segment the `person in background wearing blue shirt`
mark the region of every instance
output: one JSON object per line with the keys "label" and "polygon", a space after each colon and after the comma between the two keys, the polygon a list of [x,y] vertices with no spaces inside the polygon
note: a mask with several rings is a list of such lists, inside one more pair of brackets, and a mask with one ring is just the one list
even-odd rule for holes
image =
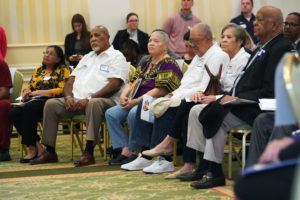
{"label": "person in background wearing blue shirt", "polygon": [[258,39],[254,36],[254,28],[253,23],[255,19],[255,15],[252,13],[253,5],[253,0],[242,0],[241,3],[241,15],[238,16],[232,19],[231,20],[230,22],[241,26],[247,30],[247,31],[250,35],[254,43],[256,44],[258,43]]}

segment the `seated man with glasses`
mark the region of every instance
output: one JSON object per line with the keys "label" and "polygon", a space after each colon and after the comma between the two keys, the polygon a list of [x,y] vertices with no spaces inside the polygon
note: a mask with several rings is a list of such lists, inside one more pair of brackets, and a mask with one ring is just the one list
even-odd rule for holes
{"label": "seated man with glasses", "polygon": [[296,12],[293,12],[287,15],[286,20],[283,24],[284,26],[284,34],[286,38],[290,41],[295,51],[300,51],[300,13]]}

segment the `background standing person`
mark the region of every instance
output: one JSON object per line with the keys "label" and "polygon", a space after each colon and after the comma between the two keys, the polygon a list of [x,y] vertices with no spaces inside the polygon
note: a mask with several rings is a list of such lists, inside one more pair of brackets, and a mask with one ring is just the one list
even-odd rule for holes
{"label": "background standing person", "polygon": [[5,56],[6,56],[7,46],[7,41],[4,29],[0,26],[0,60],[4,60]]}
{"label": "background standing person", "polygon": [[83,16],[80,14],[76,14],[72,17],[72,21],[71,23],[73,31],[73,32],[67,35],[65,39],[65,54],[66,58],[70,64],[70,66],[72,66],[75,68],[84,55],[92,51],[89,41],[90,37],[90,32],[88,32],[87,26]]}
{"label": "background standing person", "polygon": [[189,27],[194,27],[192,26],[202,21],[199,18],[192,14],[192,13],[191,9],[194,4],[194,0],[181,0],[181,10],[177,13],[169,17],[166,21],[163,26],[163,28],[169,36],[170,39],[169,48],[171,50],[177,54],[181,56],[183,56],[185,52],[184,44],[183,41],[183,37],[186,32],[187,32]]}
{"label": "background standing person", "polygon": [[131,39],[136,42],[139,46],[143,54],[148,54],[148,51],[147,46],[149,38],[148,34],[138,29],[139,23],[139,19],[137,14],[135,13],[129,13],[126,18],[126,22],[127,28],[123,30],[119,30],[116,35],[112,44],[113,44],[113,46],[116,50],[120,50],[121,48],[122,43],[124,43],[128,38]]}
{"label": "background standing person", "polygon": [[252,39],[255,44],[259,41],[258,40],[254,35],[254,27],[253,23],[255,19],[255,15],[252,13],[253,7],[253,0],[242,0],[241,3],[241,15],[238,16],[232,19],[230,22],[234,23],[241,26],[247,30],[247,31],[250,35]]}

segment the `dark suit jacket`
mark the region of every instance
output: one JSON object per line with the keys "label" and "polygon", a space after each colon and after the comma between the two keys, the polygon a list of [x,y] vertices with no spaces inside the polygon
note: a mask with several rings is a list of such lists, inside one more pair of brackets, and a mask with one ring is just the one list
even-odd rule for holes
{"label": "dark suit jacket", "polygon": [[[240,79],[236,86],[235,96],[246,99],[258,101],[258,99],[263,98],[274,98],[274,83],[275,71],[278,63],[284,54],[292,49],[292,47],[282,33],[273,38],[264,48],[265,52],[262,56],[255,57],[257,58],[247,67],[252,58],[256,53],[259,49],[256,50],[249,59],[247,64],[243,71],[245,71],[243,75]],[[203,131],[209,132],[209,134],[214,135],[220,127],[221,123],[217,119],[222,121],[228,112],[230,111],[239,118],[244,121],[250,125],[253,125],[254,119],[262,112],[257,104],[251,104],[237,105],[229,107],[227,106],[223,106],[223,112],[218,111],[219,115],[216,119],[211,113],[215,113],[219,106],[217,102],[212,102],[207,106],[203,109],[199,116],[201,119],[205,117],[208,118],[205,123],[202,123],[203,127]],[[233,88],[229,93],[229,95],[232,95]]]}
{"label": "dark suit jacket", "polygon": [[69,57],[75,54],[79,54],[84,55],[88,53],[92,50],[90,46],[90,45],[86,48],[82,48],[81,52],[75,52],[75,43],[77,39],[76,38],[77,34],[78,33],[74,32],[67,35],[66,34],[65,41],[65,45],[64,43],[65,51],[65,56],[68,61],[70,64],[71,65],[75,67],[77,66],[78,62],[71,62],[69,59]]}
{"label": "dark suit jacket", "polygon": [[[264,48],[265,52],[262,56],[258,56],[247,69],[239,81],[236,87],[236,91],[235,96],[246,99],[258,101],[258,99],[263,98],[274,98],[274,81],[275,71],[278,63],[284,54],[292,49],[292,47],[287,39],[281,33],[271,40]],[[231,112],[241,119],[248,123],[248,124],[252,125],[255,118],[261,112],[258,105],[241,105],[232,107]],[[256,53],[257,49],[249,59],[248,63]]]}
{"label": "dark suit jacket", "polygon": [[[148,54],[148,51],[147,46],[149,38],[148,34],[145,33],[138,29],[137,31],[138,31],[137,35],[139,44],[141,51],[142,54]],[[116,50],[120,50],[121,46],[121,45],[124,41],[124,37],[123,35],[127,33],[127,29],[122,30],[118,31],[116,35],[112,44]]]}
{"label": "dark suit jacket", "polygon": [[296,50],[299,51],[300,51],[300,41],[299,41],[296,46]]}

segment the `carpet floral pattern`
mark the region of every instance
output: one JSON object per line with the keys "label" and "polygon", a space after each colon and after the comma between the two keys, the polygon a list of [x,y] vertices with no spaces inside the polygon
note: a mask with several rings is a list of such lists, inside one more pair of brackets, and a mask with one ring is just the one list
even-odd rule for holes
{"label": "carpet floral pattern", "polygon": [[[233,181],[227,181],[226,187],[218,187],[206,190],[196,190],[190,187],[190,182],[183,182],[176,180],[164,180],[166,174],[154,175],[147,175],[140,171],[130,172],[123,171],[118,167],[107,166],[106,162],[98,155],[96,159],[97,164],[88,167],[74,168],[70,160],[69,148],[64,146],[67,136],[59,136],[57,149],[60,161],[59,163],[33,166],[18,163],[19,153],[17,150],[17,138],[12,138],[12,144],[11,153],[13,160],[8,162],[4,162],[0,163],[0,199],[95,199],[108,199],[112,200],[143,199],[148,200],[153,199],[178,199],[221,200],[234,199],[234,195],[232,189]],[[77,152],[74,158],[80,157],[80,152]]]}

